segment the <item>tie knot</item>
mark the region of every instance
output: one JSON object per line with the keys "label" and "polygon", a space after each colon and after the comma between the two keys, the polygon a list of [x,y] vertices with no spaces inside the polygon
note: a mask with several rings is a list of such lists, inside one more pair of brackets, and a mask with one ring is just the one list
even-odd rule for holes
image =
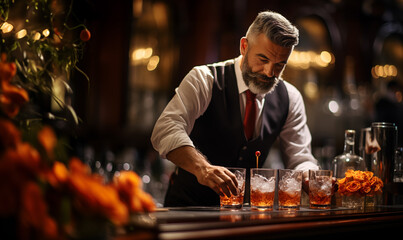
{"label": "tie knot", "polygon": [[248,100],[255,100],[256,98],[256,94],[253,93],[249,90],[246,91],[246,96]]}

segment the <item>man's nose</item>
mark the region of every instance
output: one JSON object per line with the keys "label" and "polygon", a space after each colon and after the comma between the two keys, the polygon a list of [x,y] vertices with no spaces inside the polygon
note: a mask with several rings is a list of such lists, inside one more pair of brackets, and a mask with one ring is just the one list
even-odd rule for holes
{"label": "man's nose", "polygon": [[264,74],[268,77],[273,77],[274,75],[274,65],[272,63],[268,63],[264,65],[264,69],[263,70]]}

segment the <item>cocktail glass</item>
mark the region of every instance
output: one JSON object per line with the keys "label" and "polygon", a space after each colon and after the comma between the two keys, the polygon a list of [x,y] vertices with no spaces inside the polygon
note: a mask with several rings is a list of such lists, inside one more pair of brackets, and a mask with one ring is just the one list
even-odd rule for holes
{"label": "cocktail glass", "polygon": [[257,168],[251,168],[250,171],[250,203],[252,209],[265,210],[272,210],[274,201],[275,190],[276,178],[276,170],[271,169]]}
{"label": "cocktail glass", "polygon": [[332,189],[332,171],[328,170],[309,170],[309,194],[310,208],[323,209],[330,209],[331,205]]}
{"label": "cocktail glass", "polygon": [[233,195],[232,193],[230,197],[227,197],[224,193],[223,196],[220,196],[220,204],[221,208],[226,209],[238,209],[242,208],[244,199],[245,187],[245,183],[246,169],[244,168],[236,168],[228,167],[227,169],[233,173],[236,177],[238,185],[238,191],[237,195]]}
{"label": "cocktail glass", "polygon": [[279,208],[280,210],[299,209],[301,200],[302,175],[302,171],[297,170],[283,169],[279,169],[279,188],[278,192]]}

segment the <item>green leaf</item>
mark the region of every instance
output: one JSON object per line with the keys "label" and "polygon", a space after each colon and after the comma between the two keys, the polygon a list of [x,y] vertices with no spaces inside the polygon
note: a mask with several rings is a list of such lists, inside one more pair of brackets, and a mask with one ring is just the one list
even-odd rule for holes
{"label": "green leaf", "polygon": [[78,125],[79,121],[74,109],[69,105],[66,106],[69,111],[71,114],[73,118],[76,125]]}

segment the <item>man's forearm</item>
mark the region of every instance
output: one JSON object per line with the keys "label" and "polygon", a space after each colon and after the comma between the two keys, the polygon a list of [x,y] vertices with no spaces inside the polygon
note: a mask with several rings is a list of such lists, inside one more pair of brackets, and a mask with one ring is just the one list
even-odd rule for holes
{"label": "man's forearm", "polygon": [[183,146],[173,150],[167,154],[167,159],[169,160],[179,167],[180,167],[196,176],[209,165],[210,165],[204,155],[202,154],[192,146]]}
{"label": "man's forearm", "polygon": [[197,179],[200,184],[207,186],[214,190],[217,194],[221,195],[225,194],[229,197],[231,194],[235,195],[238,193],[237,188],[237,181],[234,174],[233,174],[224,167],[211,165],[207,160],[205,156],[193,147],[191,146],[183,146],[171,151],[167,154],[167,158],[178,166],[191,173],[196,176]]}

